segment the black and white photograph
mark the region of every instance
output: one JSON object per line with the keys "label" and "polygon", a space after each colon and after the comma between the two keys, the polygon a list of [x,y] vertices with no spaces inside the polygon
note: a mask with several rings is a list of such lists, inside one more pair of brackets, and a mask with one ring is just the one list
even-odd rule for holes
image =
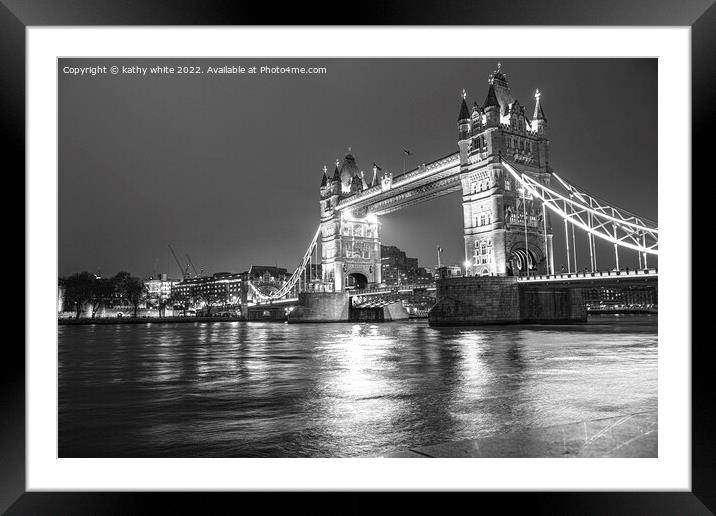
{"label": "black and white photograph", "polygon": [[659,60],[655,58],[496,58],[61,57],[57,59],[57,362],[58,458],[551,458],[659,458],[659,220],[658,185]]}
{"label": "black and white photograph", "polygon": [[[284,498],[290,511],[373,513],[378,506],[370,493],[404,492],[407,511],[427,509],[423,493],[464,493],[475,508],[488,503],[536,514],[712,514],[714,509],[712,346],[693,325],[710,306],[692,279],[708,279],[708,236],[694,255],[692,208],[710,204],[693,196],[709,192],[692,178],[711,148],[716,8],[711,0],[631,2],[379,2],[341,11],[233,2],[0,0],[0,107],[6,177],[24,184],[6,187],[9,201],[24,192],[24,346],[9,337],[3,357],[0,445],[0,514],[137,514],[246,507],[246,495],[265,492],[271,509]],[[313,495],[346,492],[340,505]]]}

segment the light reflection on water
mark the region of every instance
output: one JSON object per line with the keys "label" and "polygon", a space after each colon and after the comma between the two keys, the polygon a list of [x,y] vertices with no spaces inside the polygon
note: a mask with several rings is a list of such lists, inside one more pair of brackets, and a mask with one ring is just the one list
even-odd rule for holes
{"label": "light reflection on water", "polygon": [[471,328],[431,328],[423,321],[375,324],[187,323],[180,324],[59,326],[59,456],[143,456],[337,457],[378,456],[404,448],[483,436],[517,429],[607,417],[657,408],[657,316],[597,317],[582,326],[514,326]]}

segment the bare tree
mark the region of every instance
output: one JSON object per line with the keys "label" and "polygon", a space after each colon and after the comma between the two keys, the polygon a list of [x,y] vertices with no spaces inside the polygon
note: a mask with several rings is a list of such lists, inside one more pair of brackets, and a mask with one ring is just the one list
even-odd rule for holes
{"label": "bare tree", "polygon": [[73,274],[66,278],[64,283],[65,287],[65,301],[68,305],[74,307],[75,317],[79,319],[83,310],[92,297],[93,293],[93,286],[94,276],[87,271]]}
{"label": "bare tree", "polygon": [[145,298],[146,290],[143,283],[139,278],[131,276],[128,272],[123,271],[118,273],[112,278],[112,282],[116,295],[133,307],[133,316],[137,318],[138,307]]}
{"label": "bare tree", "polygon": [[112,281],[108,279],[98,278],[93,278],[91,282],[90,295],[89,301],[91,308],[91,317],[95,318],[97,312],[112,296],[114,289]]}

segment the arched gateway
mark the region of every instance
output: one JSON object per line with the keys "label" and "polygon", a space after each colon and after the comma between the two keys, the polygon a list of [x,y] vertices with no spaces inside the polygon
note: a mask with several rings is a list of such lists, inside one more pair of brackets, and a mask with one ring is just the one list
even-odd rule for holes
{"label": "arched gateway", "polygon": [[549,215],[541,203],[518,185],[502,163],[503,157],[519,165],[525,174],[541,184],[549,185],[552,173],[549,163],[549,144],[546,119],[540,101],[540,93],[536,91],[533,115],[529,117],[525,107],[512,96],[506,74],[499,67],[490,75],[488,91],[483,104],[474,102],[470,110],[464,90],[458,118],[458,151],[395,177],[386,172],[379,178],[378,169],[374,164],[371,180],[367,179],[349,149],[342,162],[337,161],[331,178],[325,166],[320,189],[321,223],[320,227],[321,257],[321,278],[325,290],[342,291],[349,286],[360,288],[381,282],[380,229],[379,216],[448,193],[461,191],[464,225],[465,257],[468,275],[508,275],[522,271],[553,272],[552,233]]}

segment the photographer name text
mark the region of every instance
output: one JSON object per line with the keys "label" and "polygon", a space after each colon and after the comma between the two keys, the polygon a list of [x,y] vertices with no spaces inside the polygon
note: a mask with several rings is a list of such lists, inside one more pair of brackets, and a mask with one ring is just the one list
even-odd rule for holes
{"label": "photographer name text", "polygon": [[62,67],[61,72],[64,74],[82,77],[89,76],[114,75],[141,76],[140,77],[156,75],[321,75],[327,73],[327,67],[268,66],[239,66],[235,65],[213,66],[173,66],[161,65],[151,66],[129,65],[102,65],[100,66],[87,66],[83,67],[67,66]]}

